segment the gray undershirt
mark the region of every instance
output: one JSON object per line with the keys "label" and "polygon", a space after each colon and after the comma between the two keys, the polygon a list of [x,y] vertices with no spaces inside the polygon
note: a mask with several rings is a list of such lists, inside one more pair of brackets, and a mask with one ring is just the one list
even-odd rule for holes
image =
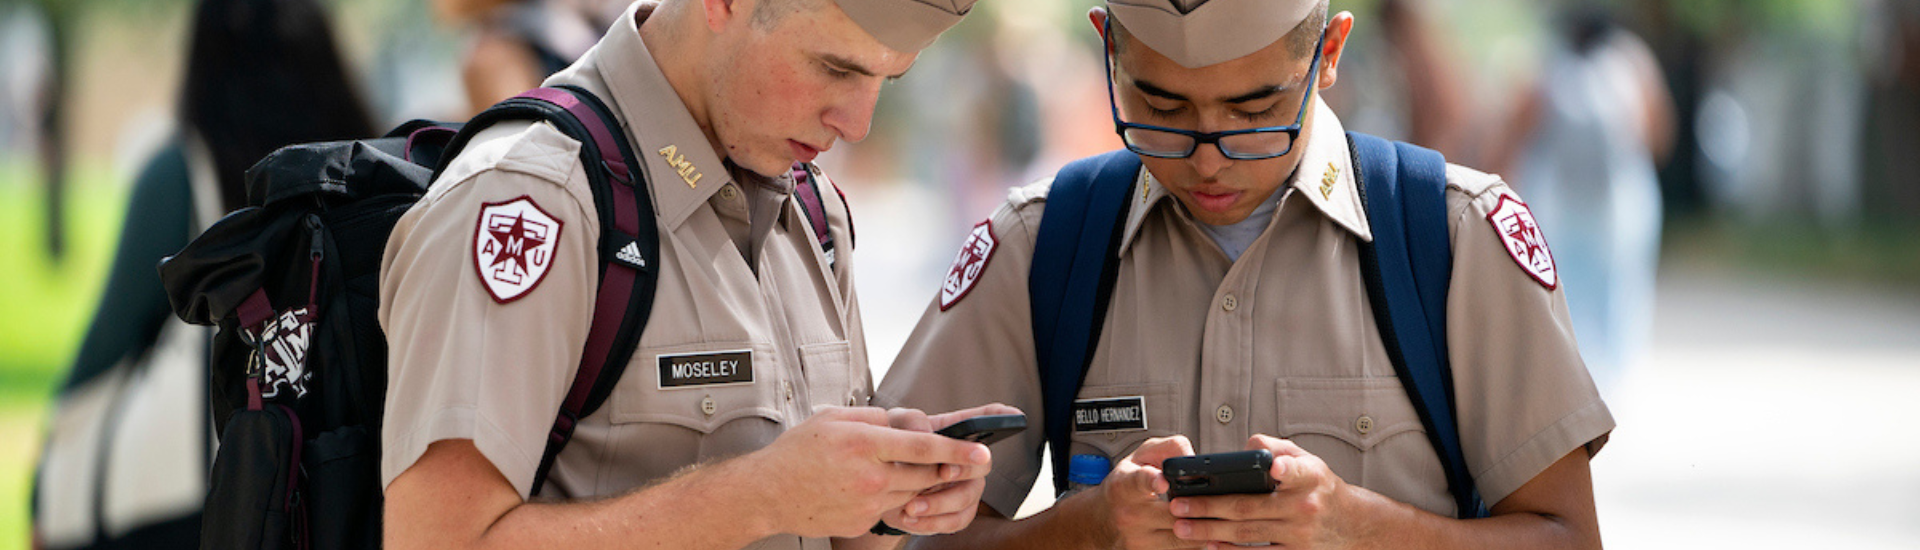
{"label": "gray undershirt", "polygon": [[1226,225],[1213,225],[1202,223],[1195,224],[1216,243],[1231,261],[1236,261],[1262,234],[1277,211],[1277,206],[1286,188],[1282,187],[1273,191],[1267,200],[1258,207],[1245,219],[1237,223]]}

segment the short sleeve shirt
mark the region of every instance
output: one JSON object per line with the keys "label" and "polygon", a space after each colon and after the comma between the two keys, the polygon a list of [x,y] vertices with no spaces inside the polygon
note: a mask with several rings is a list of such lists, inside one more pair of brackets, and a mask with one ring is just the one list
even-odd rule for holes
{"label": "short sleeve shirt", "polygon": [[[1078,400],[1097,413],[1076,425],[1072,453],[1104,455],[1118,462],[1149,437],[1185,434],[1201,453],[1241,450],[1254,433],[1286,438],[1321,458],[1344,480],[1441,515],[1455,515],[1444,471],[1380,341],[1360,272],[1358,246],[1371,240],[1344,132],[1332,111],[1315,101],[1314,124],[1300,166],[1287,184],[1270,224],[1238,261],[1231,261],[1146,169],[1137,178],[1109,311]],[[1535,255],[1510,251],[1503,224],[1520,200],[1499,178],[1450,165],[1446,195],[1454,262],[1447,313],[1449,351],[1466,460],[1485,500],[1495,504],[1566,454],[1583,446],[1596,453],[1614,424],[1578,355],[1558,282],[1537,270],[1552,263],[1542,240]],[[1034,351],[1027,279],[1050,180],[1019,189],[975,231],[988,235],[991,247],[970,236],[970,250],[990,249],[983,261],[957,260],[948,291],[930,305],[878,391],[875,404],[944,410],[996,401],[1022,408],[1035,426],[1045,422]],[[1012,514],[1037,478],[1044,431],[1030,429],[998,449],[984,502]],[[984,266],[969,280],[968,263]]]}
{"label": "short sleeve shirt", "polygon": [[[655,210],[661,241],[655,302],[636,351],[602,408],[580,420],[570,444],[559,455],[540,496],[578,498],[613,495],[666,477],[683,468],[760,449],[821,405],[866,405],[872,387],[851,275],[854,256],[846,209],[828,182],[822,196],[838,258],[826,254],[792,195],[791,176],[765,178],[722,162],[659,69],[636,30],[648,12],[629,11],[580,62],[546,83],[580,86],[607,102],[636,151]],[[382,269],[379,318],[389,340],[390,371],[383,440],[383,485],[407,470],[435,440],[469,439],[526,498],[557,412],[573,380],[591,322],[598,276],[600,224],[575,141],[546,123],[507,123],[482,131],[398,224],[387,246]],[[824,548],[825,541],[776,536],[756,548]]]}

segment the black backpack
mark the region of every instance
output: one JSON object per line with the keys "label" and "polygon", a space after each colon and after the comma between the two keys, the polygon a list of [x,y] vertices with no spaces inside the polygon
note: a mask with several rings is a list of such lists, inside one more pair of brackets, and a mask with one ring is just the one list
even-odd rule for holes
{"label": "black backpack", "polygon": [[[491,107],[463,125],[414,120],[377,139],[293,145],[269,155],[247,171],[249,207],[231,213],[158,266],[175,314],[188,323],[216,326],[208,393],[221,443],[214,460],[202,529],[202,549],[379,548],[381,540],[380,430],[387,385],[387,345],[377,320],[380,263],[392,228],[475,133],[503,121],[544,121],[581,142],[581,154],[603,230],[598,239],[600,270],[593,320],[579,370],[555,420],[532,490],[538,494],[554,458],[567,443],[578,419],[598,410],[623,372],[651,312],[659,247],[657,227],[640,166],[620,126],[600,100],[578,87],[538,88]],[[826,227],[818,190],[803,167],[795,193],[816,228]]]}

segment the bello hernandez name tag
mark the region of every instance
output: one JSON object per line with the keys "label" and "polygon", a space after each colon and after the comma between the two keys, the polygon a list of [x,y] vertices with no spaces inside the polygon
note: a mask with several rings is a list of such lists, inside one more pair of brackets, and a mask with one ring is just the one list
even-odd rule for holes
{"label": "bello hernandez name tag", "polygon": [[1142,396],[1125,397],[1076,400],[1073,407],[1073,419],[1074,431],[1078,433],[1092,433],[1147,430],[1144,401]]}

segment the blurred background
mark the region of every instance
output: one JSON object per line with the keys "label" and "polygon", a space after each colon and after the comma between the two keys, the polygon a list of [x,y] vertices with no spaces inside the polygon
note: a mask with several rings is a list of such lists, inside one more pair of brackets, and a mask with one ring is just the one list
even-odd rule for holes
{"label": "blurred background", "polygon": [[[1920,322],[1920,0],[1332,0],[1358,20],[1336,87],[1324,95],[1349,128],[1428,145],[1458,163],[1504,174],[1534,206],[1559,262],[1582,350],[1620,425],[1593,467],[1603,533],[1614,548],[1920,548]],[[152,301],[152,260],[172,251],[232,197],[231,168],[268,139],[197,107],[189,89],[233,75],[197,69],[271,39],[334,49],[342,71],[300,71],[281,80],[326,93],[363,125],[332,132],[375,133],[412,118],[456,119],[526,86],[585,50],[624,0],[309,0],[325,17],[280,14],[300,26],[263,25],[258,6],[298,0],[207,0],[220,11],[191,0],[0,0],[0,550],[33,546],[34,477],[51,432],[89,429],[68,416],[94,380],[141,381],[141,368],[194,345],[148,308],[129,313],[115,301]],[[922,55],[911,75],[885,88],[870,139],[836,147],[820,161],[847,192],[862,238],[858,281],[877,380],[934,293],[966,230],[1004,200],[1007,188],[1049,175],[1067,160],[1116,148],[1102,78],[1099,43],[1084,14],[1097,0],[988,0]],[[190,501],[159,499],[82,527],[42,528],[46,548],[82,546],[190,515]],[[133,448],[204,447],[207,435],[153,430]],[[196,48],[190,35],[224,25],[277,30]],[[268,111],[302,110],[256,97],[232,100]],[[57,513],[86,519],[85,505],[54,504]],[[331,21],[331,33],[292,28]],[[317,140],[288,132],[273,139]]]}

